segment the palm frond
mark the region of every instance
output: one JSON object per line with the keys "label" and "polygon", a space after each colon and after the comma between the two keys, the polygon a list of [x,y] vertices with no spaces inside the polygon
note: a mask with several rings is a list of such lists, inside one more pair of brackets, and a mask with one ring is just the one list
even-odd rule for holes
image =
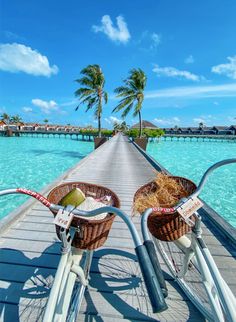
{"label": "palm frond", "polygon": [[105,78],[102,70],[99,65],[95,64],[93,65],[89,65],[83,69],[82,69],[80,73],[83,76],[75,81],[83,87],[76,90],[75,95],[79,98],[80,102],[76,109],[77,110],[82,105],[86,105],[86,112],[94,107],[95,116],[100,118],[102,111],[102,104],[103,98],[106,104],[108,100],[108,93],[103,90],[105,82]]}
{"label": "palm frond", "polygon": [[104,99],[105,103],[106,105],[108,101],[108,93],[104,91],[103,94]]}
{"label": "palm frond", "polygon": [[80,100],[79,107],[80,105],[89,104],[90,101],[94,99],[95,98],[91,95],[87,96],[87,97]]}
{"label": "palm frond", "polygon": [[137,102],[134,107],[134,111],[133,116],[136,117],[141,110],[142,108],[142,101],[137,101]]}
{"label": "palm frond", "polygon": [[118,88],[116,89],[116,93],[117,93],[116,97],[124,97],[128,96],[135,95],[135,91],[130,88],[126,86],[127,87]]}
{"label": "palm frond", "polygon": [[97,98],[95,97],[91,98],[89,99],[91,100],[89,100],[87,105],[86,112],[92,108],[97,102]]}
{"label": "palm frond", "polygon": [[123,118],[125,118],[132,108],[133,106],[133,102],[131,102],[125,109],[121,116]]}
{"label": "palm frond", "polygon": [[80,96],[78,97],[84,97],[92,94],[93,92],[94,94],[94,89],[86,88],[78,88],[80,89],[76,90],[75,95],[76,97]]}
{"label": "palm frond", "polygon": [[120,101],[120,103],[114,108],[112,112],[117,112],[119,111],[128,105],[132,103],[132,105],[135,99],[134,97],[127,97]]}

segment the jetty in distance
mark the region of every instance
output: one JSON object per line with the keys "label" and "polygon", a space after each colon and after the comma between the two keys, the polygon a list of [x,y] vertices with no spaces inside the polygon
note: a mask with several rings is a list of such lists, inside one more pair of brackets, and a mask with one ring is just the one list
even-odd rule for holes
{"label": "jetty in distance", "polygon": [[[32,123],[7,124],[0,120],[0,136],[34,136],[68,137],[75,137],[78,139],[80,135],[84,139],[92,140],[97,135],[97,131],[91,127],[83,128],[78,126],[64,125],[56,125]],[[164,132],[163,136],[164,140],[170,139],[172,141],[178,139],[188,140],[217,141],[227,141],[236,142],[236,125],[229,126],[215,126],[209,127],[205,126],[193,127],[179,127],[177,126],[169,128],[161,128]],[[143,120],[142,123],[143,129],[147,129],[154,130],[159,128],[151,122]],[[103,136],[108,137],[112,137],[113,131],[111,130],[103,129]],[[138,128],[140,124],[136,124],[131,127],[131,129]]]}

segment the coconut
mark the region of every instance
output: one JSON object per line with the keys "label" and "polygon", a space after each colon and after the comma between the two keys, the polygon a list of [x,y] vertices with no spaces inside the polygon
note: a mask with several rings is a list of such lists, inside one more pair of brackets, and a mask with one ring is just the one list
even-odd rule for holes
{"label": "coconut", "polygon": [[84,193],[78,188],[74,188],[66,195],[60,200],[59,205],[65,206],[70,205],[77,207],[78,206],[82,203],[85,199],[86,198]]}

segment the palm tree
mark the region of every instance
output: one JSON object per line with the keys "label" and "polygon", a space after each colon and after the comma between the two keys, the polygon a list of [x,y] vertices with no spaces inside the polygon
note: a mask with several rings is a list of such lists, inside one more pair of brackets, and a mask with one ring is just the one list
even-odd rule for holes
{"label": "palm tree", "polygon": [[10,117],[7,113],[3,113],[1,116],[1,120],[5,122],[7,124],[11,123],[10,122]]}
{"label": "palm tree", "polygon": [[43,123],[44,122],[46,124],[50,121],[48,119],[44,119]]}
{"label": "palm tree", "polygon": [[15,115],[10,118],[10,123],[21,123],[22,122],[22,118],[18,115]]}
{"label": "palm tree", "polygon": [[204,126],[204,123],[202,122],[199,123],[199,127],[201,130]]}
{"label": "palm tree", "polygon": [[121,130],[124,132],[128,130],[129,128],[125,121],[123,121],[120,125]]}
{"label": "palm tree", "polygon": [[108,94],[104,90],[105,78],[100,66],[95,64],[96,65],[89,65],[85,68],[81,70],[82,77],[76,80],[76,82],[83,86],[76,90],[75,96],[79,98],[80,102],[76,109],[77,111],[81,104],[87,105],[86,112],[94,107],[94,113],[95,117],[98,121],[98,137],[101,137],[101,120],[103,100],[106,104],[108,100]]}
{"label": "palm tree", "polygon": [[139,137],[143,136],[142,135],[142,122],[141,111],[144,98],[144,91],[146,84],[147,78],[144,72],[140,68],[136,69],[134,67],[129,73],[129,77],[124,81],[125,85],[115,88],[115,92],[119,98],[122,98],[119,103],[114,109],[113,112],[117,112],[123,109],[124,110],[121,116],[124,118],[131,110],[134,107],[133,117],[139,116]]}

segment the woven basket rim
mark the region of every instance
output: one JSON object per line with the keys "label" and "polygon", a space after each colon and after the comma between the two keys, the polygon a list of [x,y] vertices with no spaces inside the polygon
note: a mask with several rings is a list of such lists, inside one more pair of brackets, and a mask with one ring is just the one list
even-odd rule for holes
{"label": "woven basket rim", "polygon": [[[135,193],[133,199],[133,203],[134,203],[139,193],[144,189],[152,184],[156,184],[157,183],[153,180],[149,182],[140,187]],[[168,212],[163,213],[155,211],[157,212],[151,212],[150,216],[155,215],[159,215],[160,217],[171,216],[169,215],[173,216],[177,214],[176,213]],[[170,178],[177,179],[183,179],[187,181],[192,184],[195,188],[196,191],[197,187],[195,183],[191,180],[187,178],[179,176],[172,176],[171,174]],[[173,208],[173,206],[169,207],[165,207],[168,208]]]}
{"label": "woven basket rim", "polygon": [[[99,189],[103,189],[108,191],[111,193],[111,197],[114,196],[116,200],[116,204],[115,206],[116,208],[120,208],[120,200],[116,193],[111,190],[111,189],[104,186],[92,183],[85,182],[81,181],[72,181],[70,182],[66,182],[59,185],[55,187],[51,190],[47,196],[47,198],[50,202],[50,197],[60,188],[65,186],[69,186],[74,184],[77,185],[82,185],[96,187]],[[115,214],[113,213],[108,213],[105,218],[101,219],[87,219],[79,217],[74,217],[74,220],[79,220],[81,223],[82,224],[88,225],[93,223],[100,224],[98,223],[103,223],[110,220],[112,218],[110,217],[115,217]],[[104,207],[106,206],[104,203]]]}

